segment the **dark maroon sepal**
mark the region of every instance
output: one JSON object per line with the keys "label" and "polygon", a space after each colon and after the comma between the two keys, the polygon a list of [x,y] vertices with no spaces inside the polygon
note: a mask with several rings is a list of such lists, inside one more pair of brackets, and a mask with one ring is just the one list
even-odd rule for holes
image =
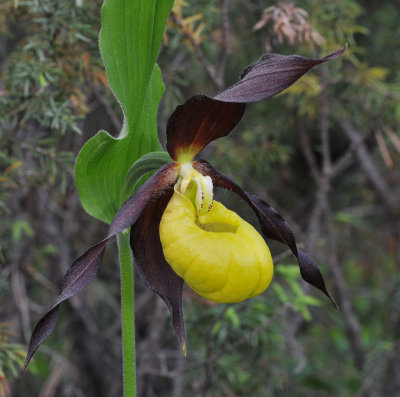
{"label": "dark maroon sepal", "polygon": [[311,59],[296,55],[291,55],[287,56],[273,53],[264,55],[257,61],[245,68],[241,75],[241,80],[215,97],[215,99],[228,102],[245,103],[259,101],[270,97],[277,94],[290,86],[311,69],[316,66],[324,62],[336,59],[344,53],[347,47],[346,45],[343,48],[320,59]]}
{"label": "dark maroon sepal", "polygon": [[335,59],[344,53],[346,46],[320,59],[311,59],[295,55],[266,54],[257,61],[245,68],[240,77],[240,81],[213,98],[203,95],[196,95],[189,98],[184,104],[177,107],[170,117],[167,124],[167,151],[175,161],[179,161],[181,155],[185,154],[184,161],[189,161],[193,158],[211,141],[228,135],[240,120],[244,112],[246,103],[262,100],[277,94],[287,88],[294,83],[303,75],[316,65]]}
{"label": "dark maroon sepal", "polygon": [[216,139],[228,135],[231,131],[241,119],[245,109],[245,104],[227,103],[221,102],[204,95],[196,95],[189,98],[184,104],[177,107],[170,117],[167,124],[167,151],[176,162],[183,152],[188,158],[188,162],[210,142]]}
{"label": "dark maroon sepal", "polygon": [[143,283],[150,289],[158,294],[166,303],[170,311],[174,330],[182,347],[185,347],[185,331],[182,306],[182,297],[183,279],[177,275],[166,261],[163,252],[159,234],[159,226],[163,213],[174,191],[172,185],[163,195],[149,201],[136,223],[131,229],[131,245],[137,270]]}
{"label": "dark maroon sepal", "polygon": [[225,175],[211,166],[206,160],[198,160],[193,163],[194,168],[204,175],[211,176],[214,186],[223,188],[234,192],[247,202],[256,214],[260,222],[263,234],[267,237],[280,242],[289,247],[298,260],[301,275],[303,280],[322,291],[331,301],[337,309],[336,303],[327,290],[322,276],[315,262],[306,254],[302,251],[297,249],[295,238],[289,226],[279,213],[268,204],[256,196],[241,189],[238,185]]}
{"label": "dark maroon sepal", "polygon": [[39,321],[32,334],[24,368],[26,369],[33,355],[39,346],[52,332],[57,322],[60,303],[77,294],[89,284],[95,276],[102,258],[108,240],[136,222],[142,211],[151,198],[163,194],[164,191],[170,190],[177,178],[177,163],[171,163],[164,166],[158,171],[144,184],[138,190],[138,191],[125,202],[115,216],[111,224],[107,235],[105,239],[99,243],[93,246],[81,256],[73,262],[70,268],[65,275],[63,280],[60,294],[57,300],[47,313]]}

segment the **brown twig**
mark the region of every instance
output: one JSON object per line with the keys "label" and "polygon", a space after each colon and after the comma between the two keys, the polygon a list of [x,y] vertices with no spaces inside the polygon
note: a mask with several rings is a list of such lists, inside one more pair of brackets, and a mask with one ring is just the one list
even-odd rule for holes
{"label": "brown twig", "polygon": [[169,378],[173,378],[181,374],[195,370],[202,367],[207,364],[212,364],[218,361],[222,358],[236,350],[260,333],[264,331],[276,321],[280,317],[285,315],[291,307],[291,303],[286,303],[281,306],[279,310],[257,327],[235,342],[218,354],[209,356],[206,359],[197,361],[186,365],[182,371],[172,370],[174,371],[169,371],[166,367],[158,369],[151,368],[145,368],[144,371],[149,374]]}
{"label": "brown twig", "polygon": [[[302,150],[308,164],[315,183],[317,187],[317,200],[314,212],[314,218],[313,222],[317,223],[322,214],[324,228],[326,236],[326,261],[333,276],[334,283],[352,347],[354,357],[357,367],[361,370],[363,366],[365,355],[361,342],[361,327],[357,317],[352,308],[350,299],[342,269],[339,262],[336,243],[334,233],[334,226],[332,214],[329,201],[329,191],[334,169],[331,158],[329,136],[329,110],[325,90],[322,90],[321,97],[322,108],[320,122],[320,136],[322,152],[322,170],[319,170],[312,152],[311,144],[307,135],[303,129],[299,129]],[[319,230],[320,226],[314,224],[313,228]],[[323,81],[325,76],[321,76]]]}
{"label": "brown twig", "polygon": [[[230,305],[226,304],[220,312],[214,319],[210,326],[208,327],[205,338],[206,350],[206,357],[210,357],[212,350],[212,332],[215,326],[222,318],[225,314]],[[203,394],[207,389],[211,387],[212,383],[212,378],[211,363],[206,361],[204,365],[205,377],[204,381],[199,390]]]}
{"label": "brown twig", "polygon": [[207,59],[204,55],[199,42],[193,35],[191,31],[185,26],[181,18],[175,13],[171,11],[170,17],[171,21],[179,27],[179,29],[189,41],[197,58],[204,68],[217,91],[221,91],[224,87],[224,80],[227,60],[229,53],[229,19],[228,12],[229,0],[221,0],[221,37],[222,41],[218,67],[214,67]]}
{"label": "brown twig", "polygon": [[57,154],[36,145],[32,145],[28,143],[24,142],[19,145],[22,147],[31,150],[48,157],[55,161],[56,163],[60,165],[61,168],[65,169],[65,170],[70,176],[74,177],[75,175],[73,169],[69,167],[61,160]]}
{"label": "brown twig", "polygon": [[184,25],[181,19],[173,12],[171,12],[170,17],[173,23],[175,23],[180,29],[180,30],[189,41],[193,48],[195,54],[198,59],[203,66],[211,80],[216,89],[220,90],[220,81],[219,83],[216,70],[212,64],[208,62],[208,61],[203,54],[199,43],[195,39],[191,33]]}
{"label": "brown twig", "polygon": [[341,120],[341,125],[343,130],[349,139],[353,144],[357,144],[356,155],[359,161],[361,168],[371,184],[375,191],[381,199],[390,214],[396,214],[398,211],[396,207],[396,200],[392,194],[384,177],[379,172],[373,162],[365,144],[361,143],[362,137],[354,125],[349,119]]}
{"label": "brown twig", "polygon": [[224,81],[226,66],[227,61],[229,53],[229,32],[230,28],[228,12],[229,0],[221,0],[221,20],[222,40],[222,44],[220,56],[219,63],[217,70],[217,80],[219,85],[218,89],[222,90],[224,86]]}

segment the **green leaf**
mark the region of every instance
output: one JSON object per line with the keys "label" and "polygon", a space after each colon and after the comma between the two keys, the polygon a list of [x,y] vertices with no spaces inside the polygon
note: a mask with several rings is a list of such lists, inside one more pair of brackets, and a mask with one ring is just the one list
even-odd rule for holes
{"label": "green leaf", "polygon": [[240,327],[240,320],[238,315],[234,308],[231,306],[226,310],[225,317],[226,318],[230,320],[234,328],[236,329]]}
{"label": "green leaf", "polygon": [[118,138],[114,138],[102,130],[85,144],[78,156],[75,169],[77,187],[83,207],[91,215],[109,224],[125,198],[123,192],[124,180],[127,172],[134,162],[144,154],[161,149],[157,133],[157,110],[164,89],[159,68],[155,63],[159,50],[167,17],[173,4],[173,0],[105,0],[102,10],[103,21],[99,41],[101,51],[111,88],[123,110],[124,116],[123,128]]}
{"label": "green leaf", "polygon": [[23,220],[17,220],[13,223],[12,228],[12,237],[13,241],[18,242],[20,242],[23,235],[23,234],[29,237],[31,237],[35,234],[29,223]]}
{"label": "green leaf", "polygon": [[275,283],[271,286],[281,302],[282,303],[286,303],[290,301],[290,298],[282,287],[282,286],[276,283]]}

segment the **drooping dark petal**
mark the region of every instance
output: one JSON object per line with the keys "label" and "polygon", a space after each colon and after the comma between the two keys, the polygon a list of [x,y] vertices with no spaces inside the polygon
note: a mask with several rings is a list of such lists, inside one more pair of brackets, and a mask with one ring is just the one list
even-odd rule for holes
{"label": "drooping dark petal", "polygon": [[203,95],[196,95],[189,98],[184,104],[177,107],[170,117],[167,124],[167,151],[176,162],[183,154],[188,162],[211,141],[229,134],[229,133],[241,119],[245,109],[245,104],[231,103],[224,103]]}
{"label": "drooping dark petal", "polygon": [[260,221],[262,232],[267,237],[281,242],[288,246],[297,257],[297,248],[294,236],[288,224],[278,212],[267,203],[262,200],[255,195],[242,190],[249,204],[255,211]]}
{"label": "drooping dark petal", "polygon": [[234,102],[247,103],[262,100],[277,94],[287,88],[298,80],[303,75],[315,66],[327,61],[335,59],[342,55],[348,47],[344,46],[343,48],[320,59],[311,59],[296,55],[291,55],[287,56],[273,53],[264,55],[257,61],[245,68],[241,75],[241,80],[215,97],[215,99],[228,102]]}
{"label": "drooping dark petal", "polygon": [[95,276],[102,258],[107,239],[92,247],[84,254],[72,263],[70,268],[65,275],[62,284],[60,294],[57,300],[47,313],[44,315],[36,326],[32,334],[24,367],[26,369],[33,355],[39,346],[52,332],[56,324],[58,317],[60,303],[71,297],[79,292],[89,284]]}
{"label": "drooping dark petal", "polygon": [[57,322],[59,314],[59,303],[52,307],[41,319],[36,326],[32,334],[30,342],[24,367],[24,371],[26,369],[33,355],[39,346],[52,332]]}
{"label": "drooping dark petal", "polygon": [[298,261],[302,278],[307,282],[312,285],[316,287],[326,294],[329,297],[336,309],[340,309],[333,298],[328,292],[324,281],[321,273],[318,267],[315,263],[307,254],[302,251],[298,249]]}
{"label": "drooping dark petal", "polygon": [[166,303],[171,313],[173,327],[180,343],[185,353],[185,331],[182,307],[182,297],[183,279],[176,274],[165,260],[160,240],[159,231],[159,225],[165,209],[173,193],[173,185],[169,189],[164,191],[163,195],[155,199],[150,200],[143,211],[135,224],[131,229],[131,245],[137,269],[141,279],[146,287],[157,293]]}
{"label": "drooping dark petal", "polygon": [[327,290],[322,275],[314,261],[305,253],[297,248],[294,236],[288,224],[279,214],[279,213],[268,204],[256,196],[241,189],[238,185],[225,175],[211,166],[206,160],[199,160],[192,163],[195,169],[204,175],[208,175],[212,178],[214,186],[224,188],[237,194],[249,204],[256,214],[260,222],[263,234],[267,237],[287,245],[296,257],[298,261],[301,277],[307,282],[320,290],[327,295],[337,309],[336,303]]}
{"label": "drooping dark petal", "polygon": [[148,180],[145,184],[140,187],[136,193],[125,202],[115,216],[105,239],[90,248],[81,256],[73,262],[70,268],[65,275],[63,280],[59,297],[54,304],[38,323],[32,334],[25,364],[25,370],[28,365],[33,355],[39,346],[51,333],[56,325],[60,303],[75,295],[87,286],[93,279],[97,271],[103,255],[105,247],[109,239],[136,222],[143,209],[151,198],[163,194],[164,189],[170,189],[170,186],[177,180],[176,163],[171,163],[164,166]]}
{"label": "drooping dark petal", "polygon": [[167,149],[171,157],[176,161],[183,161],[178,158],[189,161],[211,141],[228,135],[241,119],[245,109],[245,103],[257,101],[270,97],[286,89],[312,68],[317,65],[337,58],[345,51],[346,47],[343,48],[321,59],[311,59],[295,55],[266,54],[257,61],[248,66],[242,73],[238,82],[213,98],[203,95],[196,95],[188,99],[184,104],[177,107],[168,121],[167,128]]}
{"label": "drooping dark petal", "polygon": [[162,167],[138,189],[136,193],[127,200],[121,207],[111,223],[107,238],[114,236],[126,228],[134,224],[149,200],[154,197],[162,196],[164,191],[167,190],[174,184],[178,177],[177,171],[178,165],[177,163],[169,163]]}

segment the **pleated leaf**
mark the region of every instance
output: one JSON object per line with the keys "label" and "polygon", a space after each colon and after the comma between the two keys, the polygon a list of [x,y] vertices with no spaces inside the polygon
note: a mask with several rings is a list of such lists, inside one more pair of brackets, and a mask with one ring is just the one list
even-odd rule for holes
{"label": "pleated leaf", "polygon": [[111,88],[123,110],[124,116],[123,128],[118,138],[114,138],[102,130],[85,144],[78,156],[75,169],[77,187],[83,207],[89,214],[109,224],[125,198],[123,194],[123,186],[126,173],[135,161],[144,154],[161,149],[157,134],[157,110],[164,89],[159,68],[155,63],[160,47],[166,20],[174,0],[105,0],[102,10],[103,21],[99,41],[101,51]]}

